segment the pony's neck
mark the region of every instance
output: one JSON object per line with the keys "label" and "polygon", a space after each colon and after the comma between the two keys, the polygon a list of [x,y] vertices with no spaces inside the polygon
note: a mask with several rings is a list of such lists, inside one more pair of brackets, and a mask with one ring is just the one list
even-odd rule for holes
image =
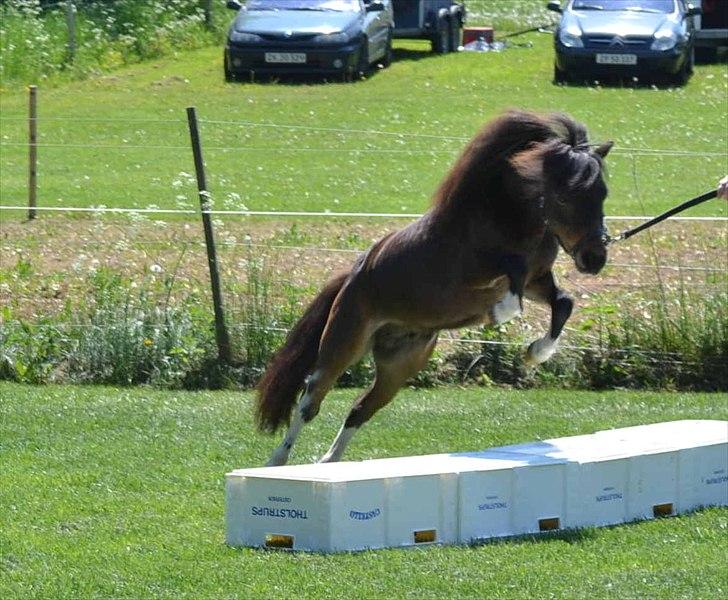
{"label": "pony's neck", "polygon": [[542,236],[545,230],[545,221],[543,211],[543,202],[541,198],[527,194],[518,181],[511,177],[489,177],[476,172],[466,174],[456,187],[454,185],[448,196],[441,198],[432,207],[432,222],[457,234],[481,239],[483,231],[492,230],[515,240]]}

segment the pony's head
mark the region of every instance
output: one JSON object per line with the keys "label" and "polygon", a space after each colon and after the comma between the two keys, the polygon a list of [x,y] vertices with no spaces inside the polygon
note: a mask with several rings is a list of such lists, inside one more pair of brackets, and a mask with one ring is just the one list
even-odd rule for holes
{"label": "pony's head", "polygon": [[551,115],[550,120],[555,135],[552,139],[535,143],[528,149],[513,156],[510,162],[522,179],[524,191],[531,196],[542,212],[545,226],[558,240],[563,249],[572,257],[578,270],[585,273],[596,274],[604,267],[607,257],[607,240],[603,207],[608,192],[603,175],[603,161],[612,147],[611,142],[596,146],[589,145],[585,128],[565,115]]}

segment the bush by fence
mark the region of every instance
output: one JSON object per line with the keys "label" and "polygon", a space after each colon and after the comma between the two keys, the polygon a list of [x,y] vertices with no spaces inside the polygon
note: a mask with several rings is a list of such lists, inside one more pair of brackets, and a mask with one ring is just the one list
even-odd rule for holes
{"label": "bush by fence", "polygon": [[[92,160],[103,166],[96,154],[145,151],[147,163],[165,157],[179,174],[168,186],[153,166],[146,175],[175,197],[177,208],[157,208],[147,200],[158,195],[152,186],[145,197],[112,209],[68,205],[60,200],[37,208],[41,217],[31,226],[5,220],[0,279],[0,303],[5,305],[0,326],[0,377],[29,382],[63,381],[196,387],[253,384],[305,303],[333,270],[347,267],[359,251],[413,215],[351,214],[344,221],[323,209],[318,212],[247,211],[237,190],[250,189],[274,200],[273,180],[290,195],[323,189],[331,199],[355,190],[368,198],[378,195],[372,179],[380,172],[363,168],[360,155],[387,156],[392,173],[420,173],[422,154],[435,155],[434,141],[462,144],[464,138],[440,134],[240,121],[203,121],[210,129],[244,128],[246,137],[276,130],[274,152],[295,153],[300,162],[288,160],[269,172],[254,163],[257,146],[215,147],[210,171],[217,172],[221,153],[246,151],[246,176],[242,185],[232,177],[218,176],[209,200],[221,251],[222,276],[236,360],[233,366],[218,365],[202,238],[192,193],[195,178],[179,168],[190,162],[185,145],[128,143],[128,129],[145,127],[172,128],[181,136],[180,120],[99,118],[71,116],[40,119],[42,125],[62,128],[50,141],[37,146],[52,148],[43,175],[58,186],[50,165],[69,171],[64,152],[77,151],[74,164]],[[497,330],[471,330],[453,340],[446,333],[437,356],[415,383],[478,381],[524,385],[554,384],[582,387],[631,386],[727,389],[725,228],[709,220],[662,224],[660,231],[614,247],[609,269],[596,280],[580,277],[566,258],[556,266],[565,288],[577,295],[580,314],[569,322],[563,353],[533,374],[524,372],[520,359],[524,344],[540,335],[548,316],[542,311]],[[640,198],[641,156],[677,165],[690,158],[697,165],[725,154],[713,151],[622,148],[614,152],[627,166],[636,197]],[[78,144],[66,139],[63,124],[93,123],[105,143]],[[312,181],[311,155],[327,156],[340,153],[347,159],[316,163],[319,172],[337,168],[349,176]],[[360,385],[369,379],[371,367],[365,360],[341,378],[344,384]],[[87,175],[79,178],[61,192],[84,188],[98,202],[106,201]],[[395,174],[386,193],[401,203],[402,191]],[[18,148],[23,143],[3,140],[0,146]],[[302,135],[318,143],[301,146]],[[227,161],[228,167],[240,170],[238,161]],[[355,172],[357,186],[346,187]],[[404,167],[414,160],[420,169]],[[104,176],[114,172],[106,163]],[[415,142],[426,141],[426,151]]]}
{"label": "bush by fence", "polygon": [[212,4],[203,0],[117,0],[113,2],[90,0],[43,2],[36,0],[7,0],[0,5],[0,79],[6,82],[13,81],[29,83],[62,73],[75,78],[106,72],[121,66],[163,56],[174,51],[197,48],[220,41],[224,20],[223,10],[213,11],[211,20],[206,18],[206,8]]}
{"label": "bush by fence", "polygon": [[[298,245],[310,229],[295,223],[288,228],[264,222],[257,226],[237,218],[234,223],[217,222],[227,313],[235,359],[233,366],[218,363],[202,236],[184,223],[163,224],[137,217],[84,219],[55,217],[44,232],[39,222],[30,237],[15,236],[9,254],[15,257],[0,269],[0,289],[5,306],[0,325],[0,378],[31,383],[64,382],[197,388],[253,385],[306,303],[331,270],[347,266],[357,255],[344,236],[336,249]],[[706,257],[704,265],[627,264],[619,254],[606,276],[612,283],[604,287],[579,277],[567,261],[558,262],[557,270],[569,280],[564,286],[578,296],[579,312],[569,325],[561,351],[534,372],[523,369],[522,358],[525,344],[541,334],[547,323],[547,312],[528,304],[526,318],[495,329],[476,328],[457,334],[444,333],[431,365],[412,382],[416,385],[469,382],[529,386],[668,388],[706,390],[728,390],[728,296],[725,291],[725,273],[708,266],[714,258]],[[358,386],[368,383],[372,374],[368,358],[342,376],[340,384]],[[685,237],[684,224],[673,228],[666,245]],[[52,249],[50,235],[56,247],[72,246],[68,254]]]}

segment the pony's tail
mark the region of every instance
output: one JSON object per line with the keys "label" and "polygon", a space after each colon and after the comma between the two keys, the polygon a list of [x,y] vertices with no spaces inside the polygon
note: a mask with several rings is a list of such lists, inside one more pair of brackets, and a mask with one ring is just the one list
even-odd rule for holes
{"label": "pony's tail", "polygon": [[345,273],[330,280],[324,288],[313,301],[291,331],[284,344],[273,357],[266,371],[257,385],[258,395],[256,410],[256,421],[259,430],[271,433],[275,432],[282,424],[289,422],[292,409],[308,375],[314,366],[318,353],[320,341],[332,306],[349,273]]}

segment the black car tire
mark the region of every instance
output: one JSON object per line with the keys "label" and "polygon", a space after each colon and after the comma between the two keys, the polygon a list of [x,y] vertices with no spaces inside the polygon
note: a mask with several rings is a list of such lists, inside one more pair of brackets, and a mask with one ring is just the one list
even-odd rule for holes
{"label": "black car tire", "polygon": [[237,80],[235,74],[231,71],[229,67],[227,55],[224,55],[224,78],[226,82],[233,82]]}
{"label": "black car tire", "polygon": [[435,36],[432,40],[432,51],[439,54],[444,54],[450,52],[450,28],[449,21],[441,17],[437,22]]}
{"label": "black car tire", "polygon": [[678,86],[682,86],[686,85],[688,81],[693,70],[692,67],[692,52],[685,61],[680,69],[672,78],[672,83]]}
{"label": "black car tire", "polygon": [[456,52],[462,44],[462,27],[460,19],[454,15],[449,22],[449,48],[450,52]]}
{"label": "black car tire", "polygon": [[370,68],[368,45],[368,38],[363,37],[359,47],[357,64],[350,80],[354,81],[357,79],[365,77],[368,73]]}
{"label": "black car tire", "polygon": [[554,63],[553,83],[557,84],[561,84],[569,82],[569,77],[566,71],[562,70]]}
{"label": "black car tire", "polygon": [[381,60],[381,64],[383,68],[388,68],[391,64],[393,60],[393,51],[392,44],[393,34],[391,29],[389,29],[385,50],[385,54]]}

